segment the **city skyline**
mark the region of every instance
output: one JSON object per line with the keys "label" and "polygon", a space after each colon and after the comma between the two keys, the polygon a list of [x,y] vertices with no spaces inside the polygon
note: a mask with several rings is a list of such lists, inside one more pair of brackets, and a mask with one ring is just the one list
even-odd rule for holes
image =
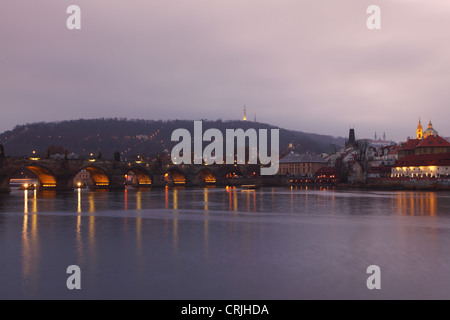
{"label": "city skyline", "polygon": [[449,136],[448,89],[450,49],[444,31],[450,27],[447,17],[450,10],[450,4],[440,1],[397,1],[379,4],[382,11],[382,30],[368,30],[366,25],[368,1],[315,2],[311,1],[239,1],[206,3],[193,0],[188,3],[164,1],[110,4],[103,0],[77,2],[82,10],[82,30],[70,31],[65,27],[67,5],[45,0],[25,6],[11,2],[4,5],[0,14],[0,33],[4,46],[0,52],[2,75],[0,82],[0,102],[1,108],[0,133],[29,122],[118,117],[146,119],[230,120],[242,119],[242,107],[246,105],[249,122],[256,113],[258,122],[269,123],[287,129],[346,137],[349,127],[355,127],[358,138],[369,138],[386,132],[387,138],[399,142],[413,136],[419,117],[426,126],[430,118],[441,136]]}

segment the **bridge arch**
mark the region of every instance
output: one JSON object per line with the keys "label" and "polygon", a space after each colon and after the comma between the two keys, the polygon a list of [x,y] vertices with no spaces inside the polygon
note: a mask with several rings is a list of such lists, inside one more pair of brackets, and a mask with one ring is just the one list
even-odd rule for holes
{"label": "bridge arch", "polygon": [[239,179],[244,177],[244,175],[243,173],[238,166],[233,166],[229,167],[227,166],[224,171],[224,175],[226,179]]}
{"label": "bridge arch", "polygon": [[173,185],[185,185],[186,183],[186,176],[179,170],[174,168],[170,168],[172,169],[167,170],[164,176],[164,180],[166,184]]}
{"label": "bridge arch", "polygon": [[128,183],[129,181],[133,187],[147,187],[152,185],[152,178],[150,174],[146,169],[141,167],[136,166],[134,167],[129,168],[125,174],[125,177]]}
{"label": "bridge arch", "polygon": [[201,169],[196,176],[199,183],[202,184],[216,184],[217,179],[216,177],[211,170],[207,169]]}
{"label": "bridge arch", "polygon": [[15,173],[11,175],[9,180],[15,176],[18,172],[22,172],[27,170],[33,173],[37,178],[38,182],[37,187],[40,189],[49,189],[56,188],[57,184],[57,181],[53,172],[47,168],[43,166],[34,163],[29,165],[25,165],[19,169],[14,172]]}
{"label": "bridge arch", "polygon": [[[73,175],[74,183],[80,182],[80,176],[82,177],[81,180],[91,188],[107,188],[110,184],[110,180],[105,172],[102,168],[93,165],[89,165],[81,168]],[[87,177],[82,175],[83,171],[84,169],[90,175]]]}

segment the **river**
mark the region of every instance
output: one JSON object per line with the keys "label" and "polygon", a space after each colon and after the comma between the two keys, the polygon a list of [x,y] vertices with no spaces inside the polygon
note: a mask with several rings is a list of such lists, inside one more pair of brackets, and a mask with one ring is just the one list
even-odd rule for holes
{"label": "river", "polygon": [[[450,299],[450,192],[394,192],[296,188],[274,188],[252,189],[211,188],[193,188],[127,189],[120,191],[93,191],[81,189],[66,193],[14,190],[9,194],[0,194],[0,299],[214,299],[290,300],[305,299]],[[69,265],[79,265],[81,290],[69,290],[66,285]],[[370,265],[379,265],[381,289],[369,290],[365,282],[371,275],[366,272]]]}

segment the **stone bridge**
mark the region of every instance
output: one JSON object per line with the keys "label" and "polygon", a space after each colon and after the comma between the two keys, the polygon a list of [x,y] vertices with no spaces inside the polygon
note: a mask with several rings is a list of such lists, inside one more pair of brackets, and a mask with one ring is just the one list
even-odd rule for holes
{"label": "stone bridge", "polygon": [[253,165],[181,165],[149,163],[138,161],[130,162],[107,160],[85,159],[35,159],[13,158],[8,157],[0,159],[0,192],[10,192],[10,179],[22,170],[28,170],[34,173],[38,179],[37,189],[56,190],[74,190],[74,177],[84,169],[90,173],[91,179],[90,188],[97,188],[118,189],[125,188],[126,182],[126,175],[132,172],[134,176],[132,186],[137,187],[160,187],[170,185],[200,186],[209,184],[222,185],[261,185],[271,181],[270,184],[278,184],[276,177],[259,177],[259,166]]}

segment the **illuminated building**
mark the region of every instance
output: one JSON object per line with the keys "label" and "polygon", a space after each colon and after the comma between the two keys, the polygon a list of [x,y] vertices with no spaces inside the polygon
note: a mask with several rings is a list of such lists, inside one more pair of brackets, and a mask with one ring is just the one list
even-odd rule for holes
{"label": "illuminated building", "polygon": [[243,115],[243,121],[247,121],[246,111],[246,107],[244,104]]}
{"label": "illuminated building", "polygon": [[337,173],[334,167],[328,167],[324,166],[317,171],[315,173],[315,177],[324,181],[337,181]]}
{"label": "illuminated building", "polygon": [[89,185],[90,181],[90,174],[87,170],[83,169],[75,176],[74,181],[74,185],[77,187]]}
{"label": "illuminated building", "polygon": [[419,140],[423,139],[423,129],[420,118],[419,119],[419,124],[418,124],[416,133],[417,135],[417,139]]}
{"label": "illuminated building", "polygon": [[299,154],[291,152],[279,161],[279,174],[284,175],[290,175],[306,177],[313,177],[316,172],[327,164],[325,160],[321,156],[309,154]]}
{"label": "illuminated building", "polygon": [[439,136],[438,132],[434,129],[430,120],[428,127],[424,132],[419,118],[419,123],[417,127],[416,133],[417,139],[410,139],[405,143],[402,146],[398,151],[398,158],[400,159],[407,156],[425,154],[438,154],[450,152],[450,143],[445,139]]}
{"label": "illuminated building", "polygon": [[398,151],[398,158],[400,159],[409,156],[416,155],[435,154],[450,153],[450,143],[443,138],[437,135],[430,135],[422,140],[416,139],[409,139]]}
{"label": "illuminated building", "polygon": [[416,134],[418,140],[421,140],[425,139],[430,136],[438,136],[438,133],[433,127],[431,120],[430,121],[428,127],[424,132],[422,126],[421,121],[419,118],[419,123],[417,127]]}
{"label": "illuminated building", "polygon": [[408,139],[408,141],[402,145],[402,146],[398,151],[398,159],[400,159],[406,156],[413,155],[415,154],[415,149],[420,142],[422,140],[416,139]]}
{"label": "illuminated building", "polygon": [[428,127],[423,134],[423,138],[425,139],[430,136],[438,136],[438,132],[434,129],[430,119],[430,121]]}
{"label": "illuminated building", "polygon": [[439,136],[437,131],[433,127],[430,120],[427,130],[423,131],[420,119],[417,129],[417,139],[409,139],[398,151],[398,158],[391,171],[391,177],[396,178],[449,178],[450,172],[450,143],[445,139]]}
{"label": "illuminated building", "polygon": [[391,176],[394,178],[450,178],[450,153],[443,153],[441,154],[428,154],[407,156],[397,161],[391,172]]}

